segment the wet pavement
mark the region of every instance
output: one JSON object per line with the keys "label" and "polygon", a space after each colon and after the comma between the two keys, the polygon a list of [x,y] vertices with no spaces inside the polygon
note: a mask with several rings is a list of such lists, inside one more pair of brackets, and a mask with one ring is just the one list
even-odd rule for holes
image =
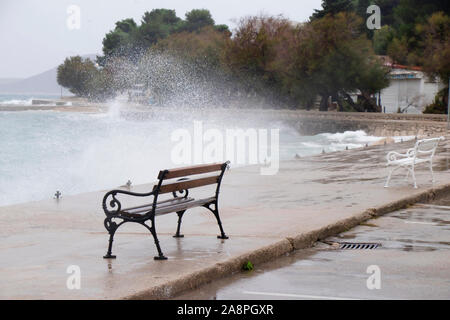
{"label": "wet pavement", "polygon": [[[406,209],[394,212],[376,219],[372,219],[349,231],[316,243],[312,248],[297,251],[275,261],[256,266],[253,271],[245,271],[225,279],[201,287],[197,290],[179,295],[176,299],[333,299],[450,299],[450,196],[430,204],[418,204]],[[371,249],[343,248],[342,243],[361,244],[379,244],[377,248]],[[370,266],[377,266],[380,276],[379,289],[371,281],[367,286],[367,280],[374,273]]]}
{"label": "wet pavement", "polygon": [[[185,288],[218,279],[235,271],[243,257],[251,256],[269,260],[284,252],[291,251],[296,244],[295,239],[303,239],[304,234],[315,238],[325,230],[329,235],[347,223],[358,220],[365,211],[376,212],[377,208],[425,194],[450,183],[450,143],[448,136],[438,149],[435,162],[436,182],[433,187],[427,167],[418,167],[416,173],[419,189],[413,189],[411,183],[405,181],[403,173],[392,177],[390,189],[383,188],[386,177],[385,156],[389,150],[405,150],[413,145],[413,141],[392,145],[370,147],[281,162],[279,172],[272,176],[261,175],[259,166],[233,168],[225,174],[221,189],[220,202],[221,219],[229,240],[217,240],[218,229],[215,219],[209,211],[199,208],[187,211],[183,219],[182,232],[186,237],[179,239],[171,238],[176,229],[177,215],[171,214],[156,218],[156,226],[161,246],[169,261],[153,261],[156,251],[151,235],[141,226],[125,225],[116,233],[113,250],[117,260],[104,260],[108,237],[103,225],[104,214],[101,208],[101,201],[105,191],[94,192],[23,204],[0,207],[0,299],[52,299],[168,298]],[[442,281],[448,274],[448,251],[443,249],[448,241],[433,231],[410,243],[407,235],[397,234],[397,242],[383,242],[382,250],[351,252],[332,251],[325,248],[324,252],[310,251],[315,260],[306,260],[311,272],[309,288],[299,291],[297,285],[292,294],[336,295],[348,298],[369,297],[385,292],[396,292],[396,287],[389,290],[389,272],[400,267],[386,262],[401,258],[405,266],[416,266],[416,272],[392,281],[392,285],[407,288],[409,283],[416,283],[417,291],[407,293],[421,295],[421,290],[429,284],[417,275],[430,274],[427,270],[434,270],[437,276],[428,280],[436,283],[430,296],[448,296],[448,283]],[[366,267],[370,264],[379,264],[382,271],[382,290],[376,292],[365,289]],[[411,221],[433,223],[439,226],[407,222],[395,217],[388,218],[410,228],[422,227],[443,228],[449,217],[436,216],[431,221],[428,215]],[[335,291],[325,279],[321,290],[313,280],[346,270],[361,282],[352,282],[336,277]],[[71,266],[78,266],[81,271],[81,289],[71,289],[66,285],[71,275]],[[273,281],[270,292],[286,293],[281,276]],[[211,195],[215,191],[200,187],[189,195],[197,198]],[[314,271],[327,263],[327,258],[339,262],[333,269],[326,267],[314,275]],[[151,189],[153,184],[132,187],[132,191],[141,192]],[[358,256],[362,263],[345,264]],[[405,249],[389,249],[389,245],[397,244]],[[436,249],[412,250],[417,246]],[[384,238],[373,233],[380,243]],[[245,291],[259,291],[247,286]],[[367,230],[383,229],[366,226]],[[254,297],[246,292],[246,298]],[[297,281],[305,281],[302,276]]]}

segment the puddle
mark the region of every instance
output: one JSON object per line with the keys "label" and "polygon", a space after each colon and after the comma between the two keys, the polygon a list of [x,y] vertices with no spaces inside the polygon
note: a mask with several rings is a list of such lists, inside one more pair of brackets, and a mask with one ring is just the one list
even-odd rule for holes
{"label": "puddle", "polygon": [[403,251],[410,252],[427,252],[436,251],[437,249],[432,247],[418,246],[407,245],[400,249]]}

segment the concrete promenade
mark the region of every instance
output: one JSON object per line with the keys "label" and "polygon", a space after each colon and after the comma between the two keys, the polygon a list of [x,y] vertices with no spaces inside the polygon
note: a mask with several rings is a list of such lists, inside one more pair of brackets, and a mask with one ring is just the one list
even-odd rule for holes
{"label": "concrete promenade", "polygon": [[[317,240],[342,232],[366,220],[407,206],[416,202],[424,202],[450,192],[450,136],[438,148],[434,166],[436,182],[432,187],[427,167],[416,168],[419,189],[415,189],[404,180],[404,173],[400,171],[393,177],[390,189],[383,188],[386,176],[385,159],[387,151],[406,149],[412,146],[414,141],[397,144],[383,145],[304,158],[280,163],[279,174],[272,176],[261,176],[257,166],[233,168],[225,174],[219,200],[222,220],[228,240],[217,239],[218,229],[215,219],[209,211],[199,208],[186,212],[182,227],[183,239],[172,238],[176,228],[177,215],[171,214],[156,218],[156,226],[167,261],[153,261],[156,250],[151,235],[143,227],[128,224],[117,231],[113,251],[118,257],[114,260],[101,259],[106,252],[108,235],[103,226],[104,215],[101,208],[101,200],[105,191],[63,197],[60,201],[54,199],[0,208],[0,299],[68,299],[169,298],[183,291],[239,271],[244,262],[249,261],[256,265],[283,255],[293,250],[308,247]],[[79,266],[81,271],[81,289],[68,290],[66,283],[68,278],[67,268],[72,265]],[[133,187],[132,191],[140,192],[149,190],[153,184]],[[199,189],[197,194],[205,194],[208,190]],[[190,195],[196,194],[194,189]]]}

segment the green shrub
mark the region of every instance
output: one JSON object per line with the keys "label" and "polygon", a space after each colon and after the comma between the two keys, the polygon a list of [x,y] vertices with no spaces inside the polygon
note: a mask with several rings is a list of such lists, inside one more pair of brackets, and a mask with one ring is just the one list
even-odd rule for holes
{"label": "green shrub", "polygon": [[444,88],[437,93],[433,103],[432,103],[425,108],[423,112],[425,114],[447,114],[448,110],[448,106],[445,102],[445,98],[447,91],[448,93],[448,88]]}

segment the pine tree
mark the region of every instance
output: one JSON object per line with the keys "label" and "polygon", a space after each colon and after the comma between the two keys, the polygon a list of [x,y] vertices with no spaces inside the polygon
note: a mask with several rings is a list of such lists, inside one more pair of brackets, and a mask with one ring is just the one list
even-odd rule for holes
{"label": "pine tree", "polygon": [[353,10],[353,5],[351,0],[323,0],[322,3],[322,9],[320,10],[316,10],[310,18],[310,20],[313,20],[321,18],[329,14],[334,15],[340,12],[348,12]]}

